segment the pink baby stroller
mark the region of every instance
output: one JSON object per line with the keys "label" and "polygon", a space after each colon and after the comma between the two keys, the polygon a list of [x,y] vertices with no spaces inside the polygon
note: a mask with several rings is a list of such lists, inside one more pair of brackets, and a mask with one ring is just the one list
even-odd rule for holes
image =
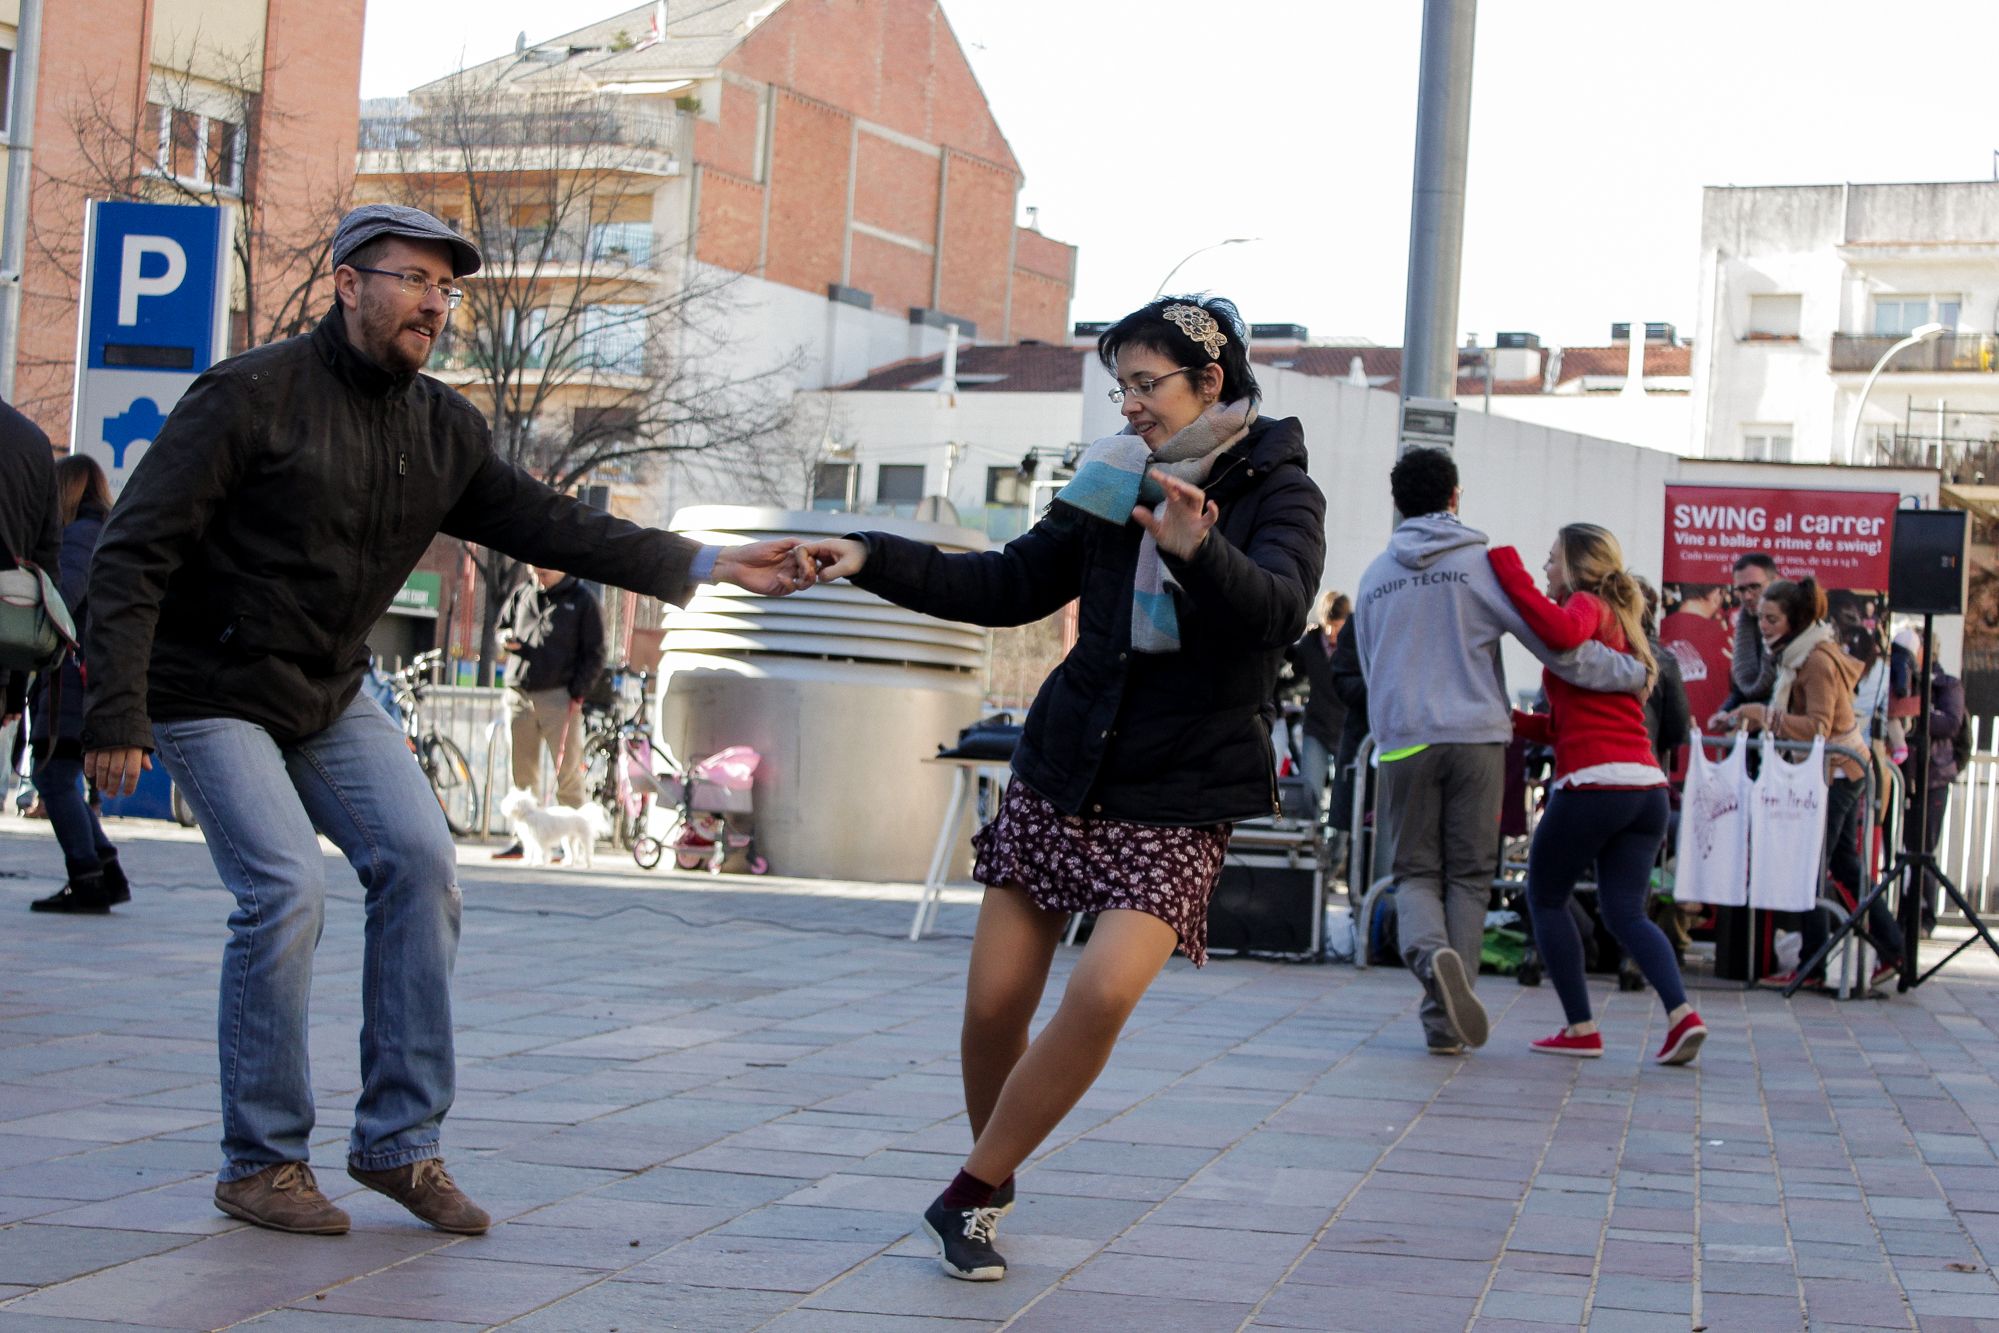
{"label": "pink baby stroller", "polygon": [[680,784],[679,823],[669,841],[677,867],[687,871],[705,865],[710,873],[720,873],[732,857],[752,874],[766,874],[769,863],[754,849],[753,780],[761,756],[748,746],[731,746],[700,761],[686,771]]}

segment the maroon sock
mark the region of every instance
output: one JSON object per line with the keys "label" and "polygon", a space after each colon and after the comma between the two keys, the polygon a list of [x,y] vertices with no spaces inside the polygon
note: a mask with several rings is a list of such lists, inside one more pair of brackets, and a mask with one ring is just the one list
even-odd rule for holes
{"label": "maroon sock", "polygon": [[988,1207],[996,1187],[961,1170],[939,1198],[948,1209],[963,1210]]}

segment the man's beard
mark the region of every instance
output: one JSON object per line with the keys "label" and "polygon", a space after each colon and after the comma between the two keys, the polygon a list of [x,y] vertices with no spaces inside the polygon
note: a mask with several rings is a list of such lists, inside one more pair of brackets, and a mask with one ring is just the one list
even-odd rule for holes
{"label": "man's beard", "polygon": [[[413,374],[423,368],[443,326],[443,317],[399,310],[394,302],[371,302],[363,298],[357,304],[359,335],[355,345],[371,360],[384,369],[395,375]],[[433,335],[425,342],[421,353],[413,354],[407,340],[400,336],[404,330],[413,327],[425,329]]]}

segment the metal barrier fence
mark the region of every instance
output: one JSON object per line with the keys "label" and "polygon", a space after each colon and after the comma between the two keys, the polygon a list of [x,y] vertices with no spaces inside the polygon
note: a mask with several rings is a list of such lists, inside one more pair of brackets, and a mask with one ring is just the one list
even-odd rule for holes
{"label": "metal barrier fence", "polygon": [[1940,867],[1952,878],[1980,916],[1999,914],[1999,717],[1967,717],[1973,754],[1970,762],[1953,782],[1936,850]]}
{"label": "metal barrier fence", "polygon": [[[498,813],[499,801],[508,785],[511,768],[510,730],[507,724],[506,689],[499,687],[439,686],[424,687],[421,722],[455,743],[468,759],[478,785],[478,808],[487,834],[506,832],[506,822]],[[544,754],[544,769],[550,762]]]}

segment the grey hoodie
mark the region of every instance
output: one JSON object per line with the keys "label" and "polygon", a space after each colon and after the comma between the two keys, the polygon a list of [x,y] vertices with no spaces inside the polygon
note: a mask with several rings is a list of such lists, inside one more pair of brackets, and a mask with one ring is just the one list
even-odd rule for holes
{"label": "grey hoodie", "polygon": [[1386,551],[1369,564],[1356,593],[1354,621],[1368,693],[1368,710],[1374,742],[1384,751],[1437,743],[1504,743],[1512,738],[1511,712],[1500,655],[1501,636],[1511,634],[1558,676],[1584,688],[1608,692],[1636,691],[1643,685],[1645,671],[1638,659],[1591,640],[1566,655],[1554,653],[1529,630],[1503,591],[1487,559],[1488,537],[1446,512],[1405,520],[1394,532]]}

